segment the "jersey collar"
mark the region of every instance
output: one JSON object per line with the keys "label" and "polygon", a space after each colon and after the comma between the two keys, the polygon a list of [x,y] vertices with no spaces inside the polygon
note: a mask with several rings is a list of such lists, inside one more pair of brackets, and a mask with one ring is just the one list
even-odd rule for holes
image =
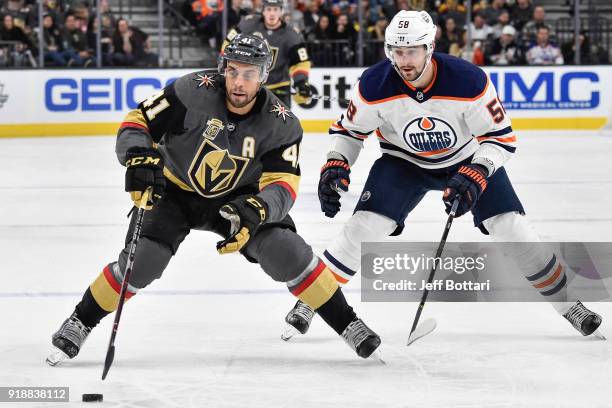
{"label": "jersey collar", "polygon": [[404,84],[406,85],[405,90],[406,94],[416,101],[420,103],[427,101],[433,94],[432,90],[436,82],[438,70],[437,63],[433,55],[431,61],[433,69],[433,76],[432,80],[426,88],[422,89],[418,89],[412,85],[402,77],[400,76]]}

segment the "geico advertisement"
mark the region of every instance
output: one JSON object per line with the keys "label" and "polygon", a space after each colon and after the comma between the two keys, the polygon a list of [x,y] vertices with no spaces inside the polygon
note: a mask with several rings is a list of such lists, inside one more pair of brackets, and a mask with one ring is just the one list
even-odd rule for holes
{"label": "geico advertisement", "polygon": [[[3,71],[0,77],[0,123],[11,124],[28,123],[97,122],[111,122],[120,121],[124,115],[141,101],[191,70],[93,70],[61,71],[57,70]],[[532,116],[550,117],[579,116],[610,116],[612,105],[607,93],[603,91],[604,84],[612,79],[612,67],[557,67],[553,68],[532,67],[528,68],[486,68],[507,110],[511,111],[511,116],[527,117]],[[294,114],[303,119],[334,119],[346,108],[353,86],[363,71],[359,68],[333,69],[314,68],[311,73],[310,81],[317,97],[307,106],[293,106]]]}

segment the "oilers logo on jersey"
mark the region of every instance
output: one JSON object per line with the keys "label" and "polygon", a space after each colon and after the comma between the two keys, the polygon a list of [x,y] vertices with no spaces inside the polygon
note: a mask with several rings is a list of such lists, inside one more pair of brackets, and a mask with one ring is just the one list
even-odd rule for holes
{"label": "oilers logo on jersey", "polygon": [[430,116],[424,117],[416,118],[407,123],[403,131],[403,136],[404,140],[410,149],[414,150],[417,154],[426,156],[445,153],[455,146],[457,142],[457,134],[451,125],[446,121],[440,118]]}

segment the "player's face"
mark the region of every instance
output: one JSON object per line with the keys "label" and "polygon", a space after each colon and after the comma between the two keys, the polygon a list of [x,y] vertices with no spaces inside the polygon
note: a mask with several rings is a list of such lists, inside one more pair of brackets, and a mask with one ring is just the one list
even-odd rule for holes
{"label": "player's face", "polygon": [[277,26],[280,22],[282,15],[282,8],[277,6],[265,6],[262,12],[266,26],[273,27]]}
{"label": "player's face", "polygon": [[391,51],[393,56],[394,61],[406,81],[415,81],[424,69],[427,56],[425,46],[418,46],[416,47],[393,47]]}
{"label": "player's face", "polygon": [[259,89],[261,78],[261,72],[260,67],[254,65],[233,61],[229,61],[225,73],[225,79],[227,99],[231,105],[237,108],[242,108],[249,104],[255,97]]}

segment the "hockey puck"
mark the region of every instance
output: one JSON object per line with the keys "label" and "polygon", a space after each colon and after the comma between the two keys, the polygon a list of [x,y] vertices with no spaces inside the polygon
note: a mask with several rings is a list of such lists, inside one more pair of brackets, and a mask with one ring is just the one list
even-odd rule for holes
{"label": "hockey puck", "polygon": [[102,402],[103,400],[103,394],[83,394],[82,397],[82,401],[85,402]]}

